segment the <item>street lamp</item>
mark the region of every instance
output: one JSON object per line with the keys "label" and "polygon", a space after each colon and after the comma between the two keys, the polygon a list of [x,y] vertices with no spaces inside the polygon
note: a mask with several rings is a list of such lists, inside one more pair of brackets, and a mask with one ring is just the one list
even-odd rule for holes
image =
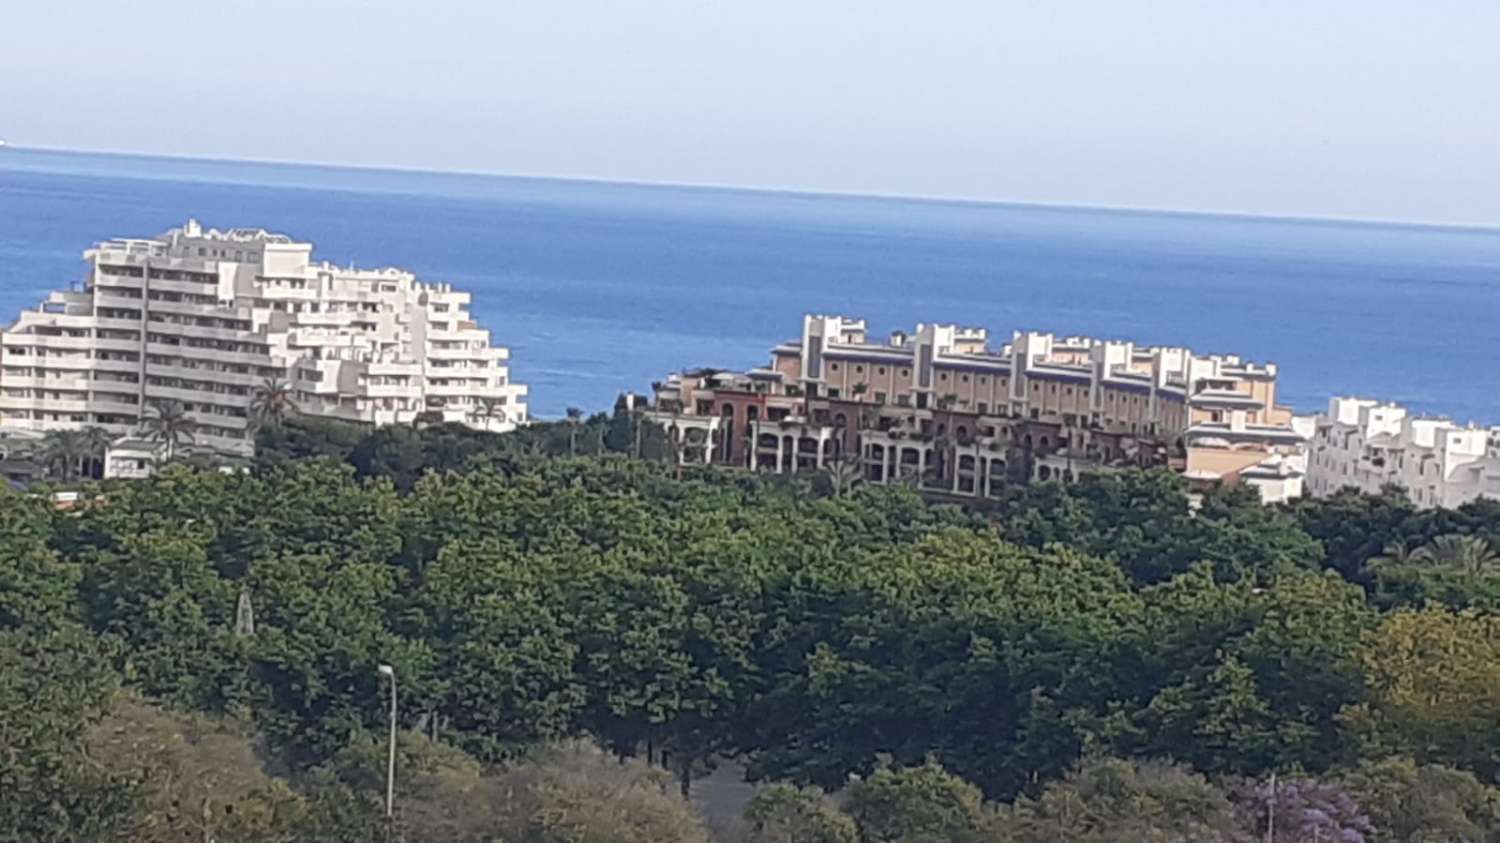
{"label": "street lamp", "polygon": [[396,679],[394,668],[390,665],[383,665],[378,666],[378,673],[389,678],[390,682],[390,715],[386,805],[386,815],[389,819],[393,816],[394,777],[395,773],[397,712]]}

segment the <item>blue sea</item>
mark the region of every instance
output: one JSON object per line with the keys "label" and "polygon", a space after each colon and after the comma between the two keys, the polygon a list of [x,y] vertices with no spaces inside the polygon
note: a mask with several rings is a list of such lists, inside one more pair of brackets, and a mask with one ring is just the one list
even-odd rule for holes
{"label": "blue sea", "polygon": [[74,153],[11,148],[0,150],[0,322],[84,277],[83,249],[110,236],[153,236],[192,217],[215,227],[258,226],[313,241],[320,257],[361,266],[396,265],[474,292],[474,315],[513,351],[513,377],[530,385],[535,414],[558,417],[568,407],[607,408],[621,390],[643,390],[668,371],[696,365],[747,367],[764,363],[772,344],[797,335],[804,311],[863,315],[880,334],[925,320],[982,325],[1002,339],[1018,328],[1103,336],[1236,354],[1281,365],[1281,399],[1302,411],[1317,410],[1334,394],[1369,395],[1460,418],[1500,423],[1500,230],[921,200]]}

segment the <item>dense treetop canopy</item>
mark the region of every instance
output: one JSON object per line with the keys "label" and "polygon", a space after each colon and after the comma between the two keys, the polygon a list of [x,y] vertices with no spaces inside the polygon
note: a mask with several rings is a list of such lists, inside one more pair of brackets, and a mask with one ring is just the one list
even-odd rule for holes
{"label": "dense treetop canopy", "polygon": [[[1378,839],[1485,839],[1496,830],[1495,780],[1500,774],[1500,562],[1500,505],[1417,511],[1397,497],[1347,494],[1267,509],[1240,490],[1215,490],[1194,503],[1174,475],[1136,471],[1020,488],[978,509],[926,503],[904,490],[676,467],[659,435],[619,415],[548,425],[498,437],[445,426],[360,432],[325,423],[289,421],[262,430],[261,458],[243,473],[172,465],[145,481],[86,485],[80,506],[58,510],[42,498],[0,494],[0,777],[17,799],[0,799],[0,840],[205,839],[281,840],[314,828],[327,839],[399,839],[427,811],[471,818],[449,840],[702,840],[709,832],[674,795],[731,757],[758,780],[786,782],[756,797],[738,834],[749,840],[1201,840],[1252,834],[1259,788],[1274,771],[1348,835],[1386,829]],[[412,757],[405,826],[382,820],[380,743],[388,710],[379,664],[394,665]],[[192,753],[237,741],[259,750],[213,750],[233,769],[179,794],[164,771],[202,768]],[[203,740],[119,749],[121,728],[137,736],[202,734]],[[589,746],[644,760],[625,773],[594,763]],[[579,819],[571,832],[543,826],[562,803]],[[1362,793],[1410,801],[1400,812],[1359,803]],[[609,792],[638,794],[625,813],[597,803]],[[649,764],[666,768],[677,787],[664,790]]]}

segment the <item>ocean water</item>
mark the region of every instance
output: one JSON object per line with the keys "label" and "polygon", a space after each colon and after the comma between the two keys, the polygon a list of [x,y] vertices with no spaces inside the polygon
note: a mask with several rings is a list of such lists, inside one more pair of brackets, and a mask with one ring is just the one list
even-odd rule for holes
{"label": "ocean water", "polygon": [[927,320],[987,326],[997,338],[1019,328],[1112,337],[1235,354],[1281,365],[1281,400],[1303,411],[1316,410],[1334,393],[1395,399],[1424,411],[1500,424],[1500,230],[1452,228],[842,196],[54,152],[11,148],[0,150],[0,323],[85,275],[81,251],[101,238],[155,235],[192,217],[215,227],[258,226],[315,242],[317,256],[362,266],[393,265],[472,291],[476,318],[513,351],[513,377],[530,385],[535,414],[558,417],[568,407],[607,408],[620,390],[643,390],[668,371],[699,365],[747,367],[764,363],[773,344],[798,335],[804,311],[864,315],[879,334]]}

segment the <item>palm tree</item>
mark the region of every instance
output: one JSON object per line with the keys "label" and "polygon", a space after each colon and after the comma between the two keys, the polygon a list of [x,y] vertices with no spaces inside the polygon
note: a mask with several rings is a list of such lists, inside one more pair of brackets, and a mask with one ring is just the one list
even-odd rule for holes
{"label": "palm tree", "polygon": [[39,462],[43,465],[49,475],[55,474],[63,483],[71,480],[76,473],[82,461],[89,456],[89,447],[84,436],[80,432],[71,430],[53,430],[45,435],[38,453]]}
{"label": "palm tree", "polygon": [[1411,562],[1422,562],[1470,574],[1479,574],[1500,566],[1500,552],[1482,537],[1458,534],[1439,535],[1411,554]]}
{"label": "palm tree", "polygon": [[584,416],[584,412],[581,408],[575,407],[568,407],[566,410],[566,417],[570,425],[569,437],[570,457],[576,457],[577,453],[577,428]]}
{"label": "palm tree", "polygon": [[[956,467],[957,463],[955,441],[944,431],[934,435],[930,441],[933,448],[933,459],[927,466],[926,476],[922,478],[922,482],[932,487],[943,487],[946,474],[956,474]],[[954,470],[948,471],[950,463]]]}
{"label": "palm tree", "polygon": [[196,433],[197,423],[188,415],[185,407],[180,401],[173,399],[158,399],[151,404],[155,415],[144,420],[143,428],[147,439],[158,444],[164,449],[166,460],[171,461],[183,441],[192,442]]}
{"label": "palm tree", "polygon": [[252,401],[250,406],[254,427],[258,429],[269,426],[279,426],[287,416],[296,414],[299,410],[293,398],[293,392],[290,384],[278,377],[269,377],[254,389]]}
{"label": "palm tree", "polygon": [[114,437],[102,427],[92,426],[83,430],[81,437],[87,453],[87,457],[91,462],[94,476],[102,476],[105,457]]}
{"label": "palm tree", "polygon": [[857,453],[850,453],[840,450],[827,464],[825,472],[829,480],[833,497],[841,497],[864,481],[864,467],[862,457]]}
{"label": "palm tree", "polygon": [[1405,567],[1411,564],[1417,552],[1410,548],[1404,540],[1393,540],[1385,545],[1380,554],[1368,560],[1367,564],[1370,569],[1396,569]]}

